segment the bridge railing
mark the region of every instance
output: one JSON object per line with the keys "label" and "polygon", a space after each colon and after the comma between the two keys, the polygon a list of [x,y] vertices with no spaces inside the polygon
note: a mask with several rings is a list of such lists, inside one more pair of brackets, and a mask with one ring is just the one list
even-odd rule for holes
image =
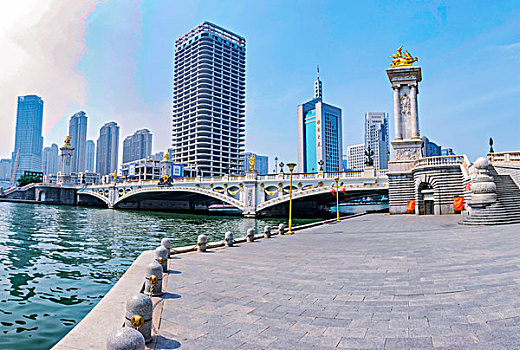
{"label": "bridge railing", "polygon": [[414,167],[429,166],[448,165],[463,164],[464,162],[464,156],[460,155],[453,155],[451,156],[439,156],[422,158],[415,161],[414,165],[416,166]]}
{"label": "bridge railing", "polygon": [[519,162],[520,164],[520,151],[515,151],[513,152],[504,152],[492,153],[488,153],[487,158],[492,162]]}

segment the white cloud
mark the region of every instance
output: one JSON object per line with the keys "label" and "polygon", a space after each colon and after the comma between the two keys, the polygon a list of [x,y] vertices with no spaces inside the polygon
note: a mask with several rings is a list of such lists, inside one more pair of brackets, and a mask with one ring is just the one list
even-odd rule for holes
{"label": "white cloud", "polygon": [[84,41],[87,23],[86,19],[100,1],[96,0],[76,0],[72,1],[56,0],[25,0],[23,1],[10,1],[3,4],[0,13],[0,61],[2,69],[0,80],[0,118],[3,127],[0,131],[0,154],[8,156],[14,144],[14,132],[16,117],[16,101],[18,95],[36,94],[44,98],[44,133],[73,106],[84,104],[86,96],[86,80],[76,68],[76,63],[86,49]]}

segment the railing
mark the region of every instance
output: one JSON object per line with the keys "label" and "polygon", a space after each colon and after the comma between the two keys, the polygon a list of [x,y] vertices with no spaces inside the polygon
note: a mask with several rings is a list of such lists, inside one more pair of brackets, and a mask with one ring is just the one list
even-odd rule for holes
{"label": "railing", "polygon": [[448,165],[463,164],[464,160],[464,156],[458,155],[454,155],[452,156],[444,156],[428,157],[419,159],[415,161],[414,166],[416,167],[429,166]]}
{"label": "railing", "polygon": [[520,162],[520,151],[516,151],[512,152],[506,152],[492,153],[488,153],[487,158],[492,162]]}

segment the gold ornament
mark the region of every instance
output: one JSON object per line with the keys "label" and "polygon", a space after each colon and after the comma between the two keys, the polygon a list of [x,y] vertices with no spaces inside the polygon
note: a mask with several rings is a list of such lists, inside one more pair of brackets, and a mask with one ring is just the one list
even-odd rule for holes
{"label": "gold ornament", "polygon": [[403,45],[401,45],[401,47],[397,49],[397,54],[392,55],[389,57],[393,58],[391,65],[393,68],[405,66],[411,66],[414,62],[418,61],[418,57],[413,57],[406,49],[403,55],[402,50]]}

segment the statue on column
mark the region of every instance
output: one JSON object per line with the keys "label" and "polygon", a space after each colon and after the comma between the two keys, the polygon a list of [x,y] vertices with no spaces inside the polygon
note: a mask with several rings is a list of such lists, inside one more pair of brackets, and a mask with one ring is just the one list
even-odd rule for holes
{"label": "statue on column", "polygon": [[418,61],[418,57],[413,57],[406,49],[403,55],[402,50],[403,45],[401,45],[401,47],[397,49],[397,54],[392,55],[389,57],[394,58],[390,66],[394,68],[404,66],[411,66],[414,62]]}

